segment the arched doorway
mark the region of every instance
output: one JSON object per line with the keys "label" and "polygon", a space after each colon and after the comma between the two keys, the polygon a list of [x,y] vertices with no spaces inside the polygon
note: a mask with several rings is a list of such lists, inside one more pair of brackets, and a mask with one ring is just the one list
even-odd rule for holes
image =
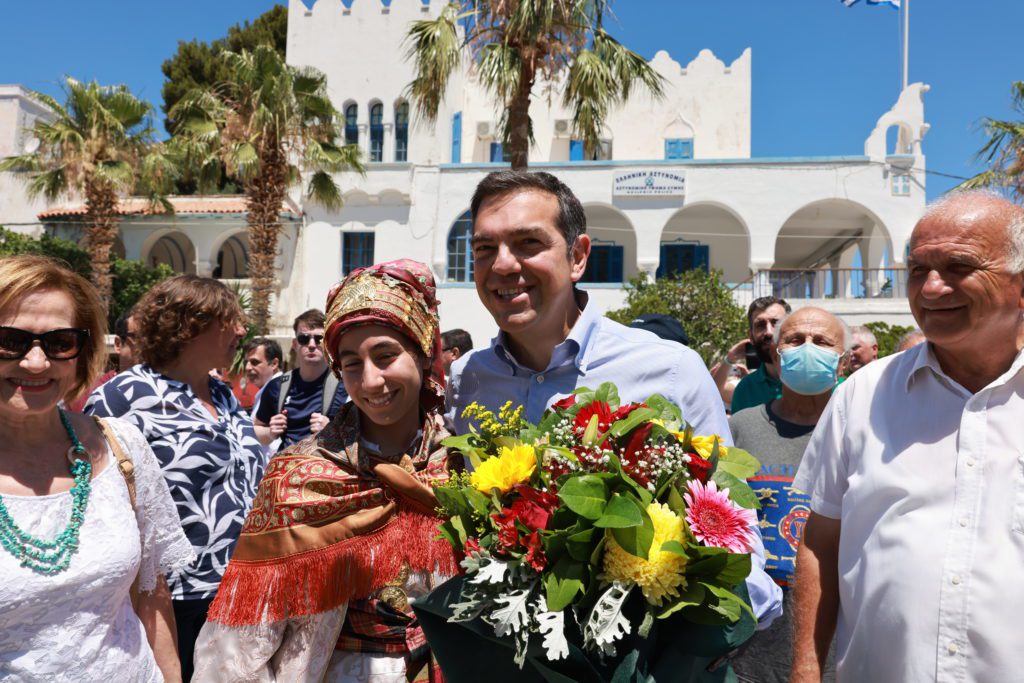
{"label": "arched doorway", "polygon": [[196,254],[194,245],[184,233],[176,231],[161,235],[149,249],[145,259],[146,264],[152,267],[162,264],[166,264],[177,273],[196,274]]}
{"label": "arched doorway", "polygon": [[748,233],[744,223],[731,210],[716,204],[702,203],[682,208],[671,217],[662,231],[658,277],[666,277],[679,272],[696,268],[721,270],[724,282],[739,283],[749,276],[750,245]]}
{"label": "arched doorway", "polygon": [[221,279],[244,279],[249,277],[248,267],[249,253],[249,238],[245,231],[228,236],[222,243],[217,251],[214,263],[213,277]]}
{"label": "arched doorway", "polygon": [[622,284],[637,275],[637,248],[635,231],[632,224],[626,216],[616,209],[603,205],[584,205],[587,222],[587,232],[591,241],[591,251],[586,270],[581,280],[582,284]]}

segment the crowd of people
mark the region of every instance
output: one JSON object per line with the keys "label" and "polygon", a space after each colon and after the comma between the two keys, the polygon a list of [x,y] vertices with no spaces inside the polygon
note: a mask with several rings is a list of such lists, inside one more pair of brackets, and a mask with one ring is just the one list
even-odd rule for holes
{"label": "crowd of people", "polygon": [[[0,258],[0,678],[14,680],[443,681],[410,603],[459,571],[451,547],[437,538],[434,487],[467,466],[440,443],[471,428],[462,410],[473,402],[494,411],[510,400],[532,421],[578,387],[614,381],[624,402],[660,393],[678,406],[695,431],[757,455],[762,469],[750,481],[761,502],[747,588],[759,631],[730,661],[739,681],[1002,681],[1020,677],[1015,618],[1024,601],[1013,580],[1024,562],[1024,454],[1015,442],[1014,415],[1024,415],[1024,210],[996,195],[962,192],[937,201],[915,226],[908,253],[909,305],[920,328],[901,338],[897,353],[881,359],[872,330],[848,326],[829,311],[760,297],[747,310],[748,333],[709,371],[676,320],[644,315],[628,327],[607,319],[580,287],[590,247],[582,204],[565,184],[548,173],[498,171],[482,180],[472,199],[474,277],[480,298],[500,330],[489,345],[477,349],[464,329],[443,332],[433,277],[426,265],[402,259],[355,270],[326,295],[324,310],[309,310],[294,320],[291,370],[277,341],[259,336],[240,349],[245,323],[237,296],[215,279],[180,274],[156,285],[114,326],[115,368],[108,370],[103,307],[90,283],[55,262],[35,255]],[[248,411],[217,374],[242,353],[246,381],[258,391]]]}

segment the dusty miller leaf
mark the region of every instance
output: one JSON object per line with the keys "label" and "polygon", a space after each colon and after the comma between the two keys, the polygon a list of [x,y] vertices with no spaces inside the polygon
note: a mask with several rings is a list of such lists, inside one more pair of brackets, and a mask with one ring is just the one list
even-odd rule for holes
{"label": "dusty miller leaf", "polygon": [[533,583],[529,587],[508,593],[495,598],[495,604],[504,606],[495,609],[491,612],[489,620],[494,624],[496,636],[502,637],[513,633],[517,633],[529,624],[528,601],[533,588]]}
{"label": "dusty miller leaf", "polygon": [[535,611],[534,616],[538,623],[540,632],[543,636],[543,644],[548,660],[557,660],[567,658],[569,653],[568,643],[565,637],[564,628],[564,611],[551,612],[547,610],[545,599],[541,595],[534,604]]}
{"label": "dusty miller leaf", "polygon": [[475,584],[501,584],[505,582],[505,576],[507,568],[507,563],[503,561],[491,558],[489,562],[480,562],[477,566],[475,574],[469,581]]}
{"label": "dusty miller leaf", "polygon": [[604,655],[614,656],[615,652],[614,641],[623,637],[631,631],[631,625],[628,619],[622,615],[622,609],[631,589],[616,581],[602,594],[588,616],[583,629],[584,642],[588,646],[599,650]]}

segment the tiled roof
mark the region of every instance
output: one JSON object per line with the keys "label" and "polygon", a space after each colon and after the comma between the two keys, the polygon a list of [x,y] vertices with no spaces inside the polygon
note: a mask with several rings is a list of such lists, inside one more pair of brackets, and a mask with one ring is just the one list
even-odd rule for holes
{"label": "tiled roof", "polygon": [[[240,214],[247,212],[245,196],[240,195],[220,196],[200,196],[175,196],[167,197],[177,214]],[[166,213],[160,205],[153,206],[147,198],[129,197],[119,199],[118,210],[119,215],[149,215]],[[39,219],[85,215],[86,211],[84,202],[65,206],[50,208],[38,214]],[[300,212],[287,198],[282,205],[281,213],[298,216]]]}

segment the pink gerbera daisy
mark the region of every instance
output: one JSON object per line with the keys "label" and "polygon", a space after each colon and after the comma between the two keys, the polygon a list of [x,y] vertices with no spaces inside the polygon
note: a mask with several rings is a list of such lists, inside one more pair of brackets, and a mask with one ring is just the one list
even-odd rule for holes
{"label": "pink gerbera daisy", "polygon": [[756,521],[755,511],[738,507],[728,498],[728,489],[719,491],[714,481],[709,481],[706,485],[697,480],[691,480],[688,484],[688,493],[683,494],[687,509],[686,518],[692,532],[698,541],[707,546],[724,548],[736,553],[746,553],[751,551],[751,527]]}

